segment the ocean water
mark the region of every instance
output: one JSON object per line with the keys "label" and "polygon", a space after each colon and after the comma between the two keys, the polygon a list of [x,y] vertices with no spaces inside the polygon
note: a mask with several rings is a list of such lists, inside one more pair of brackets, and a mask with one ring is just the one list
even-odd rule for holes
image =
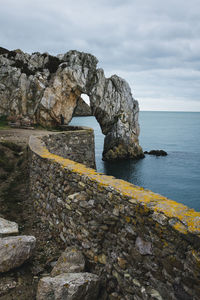
{"label": "ocean water", "polygon": [[70,124],[75,125],[85,125],[93,128],[95,132],[95,145],[97,170],[108,175],[112,175],[116,177],[151,190],[154,192],[161,194],[169,198],[182,203],[200,212],[200,113],[190,112],[140,112],[140,144],[144,150],[161,149],[166,150],[169,156],[163,157],[157,157],[148,155],[143,159],[137,161],[133,160],[126,160],[114,162],[106,162],[102,161],[102,155],[104,136],[101,132],[99,125],[94,117],[77,117],[73,118]]}

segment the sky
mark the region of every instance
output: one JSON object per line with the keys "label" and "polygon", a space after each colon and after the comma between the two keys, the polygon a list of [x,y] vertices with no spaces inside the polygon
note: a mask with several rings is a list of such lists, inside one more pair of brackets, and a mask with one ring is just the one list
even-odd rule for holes
{"label": "sky", "polygon": [[134,98],[138,100],[141,110],[192,111],[200,111],[200,0],[185,1],[181,0],[169,0],[165,1],[155,0],[44,0],[0,0],[0,46],[11,50],[19,48],[25,52],[48,52],[55,55],[74,49],[95,55],[99,61],[98,67],[104,69],[106,77],[116,74],[124,79],[129,83]]}

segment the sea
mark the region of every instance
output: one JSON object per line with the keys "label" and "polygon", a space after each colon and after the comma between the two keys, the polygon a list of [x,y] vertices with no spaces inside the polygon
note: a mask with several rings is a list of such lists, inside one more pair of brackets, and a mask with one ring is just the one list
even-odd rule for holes
{"label": "sea", "polygon": [[156,150],[161,149],[166,151],[168,155],[164,157],[159,157],[146,155],[144,159],[136,160],[131,159],[112,162],[104,162],[102,159],[104,136],[101,131],[99,124],[93,116],[87,117],[74,117],[69,125],[83,125],[93,128],[95,133],[95,150],[97,171],[123,179],[144,188],[163,195],[178,202],[180,202],[200,212],[200,112],[167,112],[141,111],[139,116],[140,130],[139,141],[144,151]]}

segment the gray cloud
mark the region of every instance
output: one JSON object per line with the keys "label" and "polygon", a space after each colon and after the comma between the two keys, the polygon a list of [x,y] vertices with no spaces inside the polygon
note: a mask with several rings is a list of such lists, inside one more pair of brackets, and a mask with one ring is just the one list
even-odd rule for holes
{"label": "gray cloud", "polygon": [[200,0],[191,0],[185,3],[181,0],[169,0],[164,2],[156,0],[101,0],[97,1],[91,0],[54,0],[17,0],[0,1],[1,6],[0,15],[0,34],[1,46],[11,49],[21,48],[23,51],[30,52],[40,51],[55,54],[66,52],[71,49],[93,53],[99,60],[99,67],[103,67],[107,76],[113,72],[125,78],[132,87],[134,97],[139,98],[143,109],[153,107],[158,103],[161,109],[173,109],[174,101],[187,109],[196,110],[200,110],[199,86],[200,82],[200,24],[199,20],[200,10]]}

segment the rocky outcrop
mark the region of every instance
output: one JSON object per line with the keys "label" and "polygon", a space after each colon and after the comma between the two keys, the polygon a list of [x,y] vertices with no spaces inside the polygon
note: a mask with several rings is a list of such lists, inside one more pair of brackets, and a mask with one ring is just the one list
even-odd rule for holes
{"label": "rocky outcrop", "polygon": [[13,237],[0,238],[0,272],[6,272],[10,270],[11,269],[21,266],[32,254],[36,241],[35,237],[31,236],[15,236],[17,237],[11,236]]}
{"label": "rocky outcrop", "polygon": [[97,59],[90,54],[74,51],[70,51],[65,54],[54,57],[46,53],[41,54],[37,52],[30,55],[19,50],[9,51],[0,47],[0,115],[8,115],[28,117],[34,123],[38,123],[44,126],[51,126],[62,123],[67,124],[69,123],[82,93],[86,94],[90,97],[91,109],[92,113],[100,124],[102,131],[105,135],[105,139],[103,157],[106,160],[110,160],[122,158],[138,158],[143,156],[143,152],[139,144],[138,138],[139,132],[138,115],[139,111],[138,102],[132,97],[131,90],[127,82],[116,75],[106,78],[102,69],[97,69]]}
{"label": "rocky outcrop", "polygon": [[73,116],[91,116],[92,114],[92,112],[90,106],[80,97],[79,99],[78,97],[77,104],[77,105],[73,113]]}

